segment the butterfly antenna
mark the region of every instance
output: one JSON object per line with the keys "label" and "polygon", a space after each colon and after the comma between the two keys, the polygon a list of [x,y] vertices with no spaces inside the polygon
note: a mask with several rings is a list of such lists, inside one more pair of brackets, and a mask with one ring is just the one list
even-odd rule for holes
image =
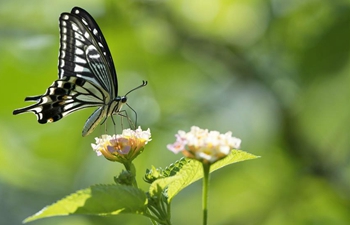
{"label": "butterfly antenna", "polygon": [[148,83],[148,82],[143,80],[141,85],[140,85],[135,88],[134,88],[125,94],[126,97],[129,93],[130,93],[138,89],[147,85]]}

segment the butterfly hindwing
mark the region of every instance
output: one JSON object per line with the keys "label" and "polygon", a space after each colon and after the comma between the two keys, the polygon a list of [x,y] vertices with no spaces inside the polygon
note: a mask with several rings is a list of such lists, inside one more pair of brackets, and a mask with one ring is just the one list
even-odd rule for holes
{"label": "butterfly hindwing", "polygon": [[65,78],[57,80],[49,87],[44,95],[29,97],[26,98],[25,101],[37,101],[37,103],[33,105],[20,109],[15,110],[13,113],[16,114],[22,113],[30,111],[36,114],[39,123],[43,124],[49,122],[53,122],[57,121],[71,113],[77,110],[89,107],[100,106],[103,101],[103,92],[92,92],[99,89],[95,87],[90,83],[80,78],[72,77],[65,77]]}

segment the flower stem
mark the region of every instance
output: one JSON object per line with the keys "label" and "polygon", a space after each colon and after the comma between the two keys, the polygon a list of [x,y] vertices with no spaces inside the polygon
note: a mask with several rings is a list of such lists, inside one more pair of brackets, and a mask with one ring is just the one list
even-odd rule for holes
{"label": "flower stem", "polygon": [[209,178],[210,164],[206,163],[202,163],[203,167],[203,175],[204,173],[203,182],[202,199],[203,220],[203,225],[207,225],[208,211],[207,207],[208,203],[208,192]]}
{"label": "flower stem", "polygon": [[132,175],[132,186],[137,188],[138,187],[137,182],[135,178],[136,178],[136,169],[133,163],[131,162],[127,162],[129,163],[123,163],[126,170],[130,172]]}

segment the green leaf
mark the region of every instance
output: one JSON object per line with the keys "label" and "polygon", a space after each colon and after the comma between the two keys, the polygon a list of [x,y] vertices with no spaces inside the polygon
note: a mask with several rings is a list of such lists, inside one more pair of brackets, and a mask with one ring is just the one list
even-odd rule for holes
{"label": "green leaf", "polygon": [[66,197],[51,205],[44,208],[36,214],[25,219],[24,222],[28,222],[47,217],[56,216],[60,216],[76,214],[95,215],[105,216],[106,215],[116,215],[122,213],[128,213],[143,214],[147,208],[147,201],[146,194],[141,190],[131,186],[115,185],[96,185],[76,192]]}
{"label": "green leaf", "polygon": [[188,164],[187,163],[188,160],[184,157],[181,158],[168,166],[164,169],[160,168],[155,168],[153,165],[151,169],[147,169],[146,172],[144,179],[146,182],[151,183],[158,179],[167,177],[175,175],[181,169],[184,164]]}
{"label": "green leaf", "polygon": [[[187,160],[187,163],[183,164],[181,169],[173,176],[165,178],[155,180],[151,185],[149,191],[150,195],[154,196],[160,193],[158,192],[167,189],[168,201],[169,203],[173,197],[183,189],[192,183],[202,178],[203,174],[202,164],[195,160]],[[210,172],[214,171],[230,164],[238,162],[252,159],[259,158],[259,157],[243,151],[239,150],[233,150],[230,155],[219,161],[210,166]]]}

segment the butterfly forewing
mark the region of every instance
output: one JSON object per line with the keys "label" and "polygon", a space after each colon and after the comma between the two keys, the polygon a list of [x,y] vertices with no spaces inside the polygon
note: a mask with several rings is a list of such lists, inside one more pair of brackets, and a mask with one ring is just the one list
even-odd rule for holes
{"label": "butterfly forewing", "polygon": [[[71,11],[71,13],[76,15],[80,17],[82,22],[86,25],[88,29],[94,37],[94,38],[98,43],[98,45],[106,58],[108,65],[109,68],[112,76],[110,78],[112,82],[113,80],[113,84],[110,85],[113,87],[118,87],[116,72],[111,54],[106,41],[102,33],[102,32],[94,19],[84,10],[78,7],[74,7]],[[115,96],[119,95],[117,94],[118,90],[116,88],[115,90]]]}
{"label": "butterfly forewing", "polygon": [[[109,93],[106,97],[110,97],[113,99],[117,94],[116,74],[114,68],[109,66],[114,64],[110,62],[111,58],[105,56],[107,51],[109,54],[108,46],[102,47],[101,39],[102,35],[98,36],[92,33],[94,32],[98,34],[97,29],[86,25],[86,19],[78,16],[81,14],[73,14],[63,13],[60,18],[60,43],[59,66],[59,77],[61,78],[65,76],[76,76],[90,81],[100,86]],[[71,13],[78,11],[83,13],[82,9],[73,9]],[[98,26],[95,22],[92,26]],[[84,15],[89,16],[85,11]],[[94,20],[91,17],[90,20]]]}

